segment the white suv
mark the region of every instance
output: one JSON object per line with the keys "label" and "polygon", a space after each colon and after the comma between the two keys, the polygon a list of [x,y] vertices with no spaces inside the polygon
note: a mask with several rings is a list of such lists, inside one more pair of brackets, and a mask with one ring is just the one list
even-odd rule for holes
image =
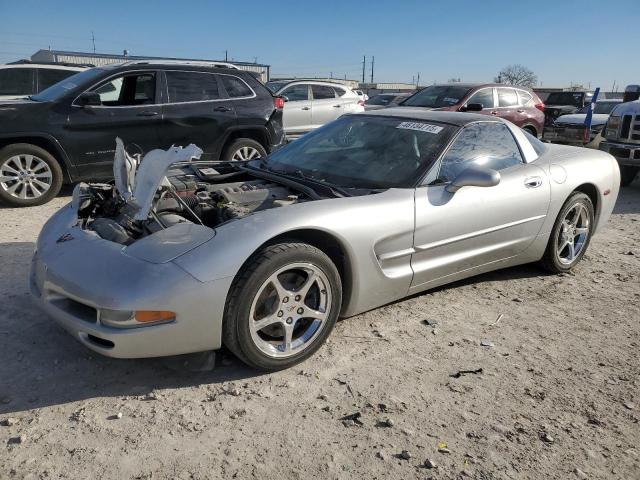
{"label": "white suv", "polygon": [[70,76],[86,69],[86,67],[49,64],[23,63],[17,63],[13,64],[0,65],[0,100],[13,99],[25,97],[36,94],[54,84]]}
{"label": "white suv", "polygon": [[337,118],[345,113],[364,112],[364,102],[355,92],[345,85],[331,82],[307,80],[296,80],[294,81],[273,81],[266,84],[276,95],[283,97],[285,101],[283,115],[283,126],[288,139],[294,139]]}

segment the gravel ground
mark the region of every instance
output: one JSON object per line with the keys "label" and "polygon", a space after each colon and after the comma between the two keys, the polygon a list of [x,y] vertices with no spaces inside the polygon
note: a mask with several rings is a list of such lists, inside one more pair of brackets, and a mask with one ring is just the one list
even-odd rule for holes
{"label": "gravel ground", "polygon": [[[622,191],[609,226],[593,240],[589,252],[574,274],[550,276],[535,266],[525,266],[476,277],[342,321],[320,353],[296,369],[267,375],[247,369],[230,355],[220,351],[215,371],[198,374],[168,370],[165,360],[115,360],[93,355],[38,311],[29,298],[26,279],[35,240],[42,223],[69,198],[61,197],[48,205],[29,209],[0,209],[0,304],[4,307],[0,313],[0,478],[198,478],[446,479],[464,477],[480,479],[640,479],[640,181]],[[459,370],[478,371],[454,378]]]}

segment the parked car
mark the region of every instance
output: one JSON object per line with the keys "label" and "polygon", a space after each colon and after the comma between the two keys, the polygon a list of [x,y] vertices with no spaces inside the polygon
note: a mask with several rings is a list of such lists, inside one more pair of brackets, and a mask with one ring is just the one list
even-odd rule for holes
{"label": "parked car", "polygon": [[60,209],[45,225],[38,239],[31,270],[31,293],[46,312],[88,348],[107,356],[130,358],[181,354],[220,348],[223,343],[243,361],[258,369],[275,370],[290,367],[308,358],[325,342],[339,316],[349,317],[416,293],[494,269],[538,261],[551,272],[569,272],[581,261],[593,235],[606,225],[619,191],[619,169],[613,157],[600,151],[543,143],[511,123],[485,115],[394,108],[343,117],[274,152],[265,159],[214,164],[214,171],[188,159],[201,155],[197,146],[152,151],[137,168],[119,146],[115,186],[79,184],[70,207]]}
{"label": "parked car", "polygon": [[68,77],[86,69],[88,67],[76,66],[72,66],[64,64],[43,64],[27,62],[20,62],[20,63],[0,65],[0,101],[10,99],[23,98],[35,94]]}
{"label": "parked car", "polygon": [[621,174],[621,185],[626,186],[631,184],[640,170],[640,100],[635,100],[630,102],[622,103],[614,108],[604,128],[603,135],[604,139],[600,144],[600,149],[613,155],[617,160],[620,166]]}
{"label": "parked car", "polygon": [[284,129],[288,139],[295,139],[337,118],[346,113],[352,113],[364,111],[364,101],[352,90],[343,84],[322,81],[302,80],[280,82],[274,81],[266,84],[277,96],[281,96],[285,102],[283,116]]}
{"label": "parked car", "polygon": [[365,111],[377,110],[379,109],[396,106],[402,101],[407,98],[412,94],[410,93],[382,93],[374,96],[365,101]]}
{"label": "parked car", "polygon": [[369,99],[369,95],[363,91],[361,90],[353,90],[360,98],[362,100],[365,102]]}
{"label": "parked car", "polygon": [[589,148],[598,148],[602,138],[599,134],[608,120],[610,114],[614,107],[622,102],[618,99],[598,100],[594,105],[590,131],[586,131],[585,121],[590,104],[580,110],[580,113],[562,115],[554,120],[552,124],[545,126],[543,134],[544,139],[551,142],[571,145],[582,146]]}
{"label": "parked car", "polygon": [[566,91],[564,92],[552,92],[546,99],[544,108],[545,118],[545,124],[550,124],[558,117],[562,115],[577,113],[586,106],[590,104],[593,98],[593,92],[583,91]]}
{"label": "parked car", "polygon": [[420,107],[437,110],[459,111],[463,112],[468,110],[505,119],[526,130],[536,138],[542,134],[544,123],[544,105],[537,95],[532,91],[523,87],[514,87],[501,84],[475,84],[453,83],[452,84],[434,85],[422,89],[400,103],[400,107]]}
{"label": "parked car", "polygon": [[282,99],[274,97],[268,89],[248,72],[203,62],[148,61],[144,60],[95,68],[76,74],[28,99],[0,102],[0,199],[13,206],[27,206],[45,203],[57,194],[63,182],[111,179],[115,136],[123,137],[132,152],[144,153],[155,147],[195,142],[203,148],[205,159],[244,160],[264,156],[285,141],[282,126]]}

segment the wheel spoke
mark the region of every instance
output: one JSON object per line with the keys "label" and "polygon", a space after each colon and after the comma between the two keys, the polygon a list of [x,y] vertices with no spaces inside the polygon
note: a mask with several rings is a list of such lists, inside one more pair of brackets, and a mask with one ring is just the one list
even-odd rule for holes
{"label": "wheel spoke", "polygon": [[49,171],[46,171],[46,172],[34,174],[34,177],[37,178],[51,178],[52,175],[51,174]]}
{"label": "wheel spoke", "polygon": [[39,191],[36,184],[33,183],[29,184],[29,185],[34,195],[34,197],[39,197],[44,192]]}
{"label": "wheel spoke", "polygon": [[292,349],[292,341],[294,329],[294,325],[287,325],[285,324],[284,328],[285,332],[284,341],[283,345],[284,353],[290,353]]}
{"label": "wheel spoke", "polygon": [[7,171],[16,175],[19,175],[19,170],[17,170],[9,165],[9,162],[6,162],[0,169],[2,171]]}
{"label": "wheel spoke", "polygon": [[308,293],[312,286],[316,284],[318,277],[316,273],[309,270],[307,278],[303,284],[295,293],[301,296],[304,301]]}
{"label": "wheel spoke", "polygon": [[252,322],[251,327],[256,332],[261,330],[268,326],[273,325],[277,323],[282,323],[282,319],[275,315],[271,315],[264,318]]}
{"label": "wheel spoke", "polygon": [[27,199],[27,185],[23,185],[21,190],[19,196],[21,199]]}
{"label": "wheel spoke", "polygon": [[16,191],[18,188],[18,187],[22,185],[20,182],[16,182],[15,184],[10,187],[6,190],[7,192],[8,193],[13,195]]}
{"label": "wheel spoke", "polygon": [[327,313],[326,311],[314,310],[307,310],[304,317],[316,319],[323,321],[327,318]]}
{"label": "wheel spoke", "polygon": [[46,190],[49,188],[49,184],[46,183],[36,179],[34,179],[33,178],[32,183],[36,184],[42,188]]}
{"label": "wheel spoke", "polygon": [[24,158],[24,164],[25,170],[31,170],[31,168],[33,161],[34,157],[31,155],[25,155]]}
{"label": "wheel spoke", "polygon": [[16,176],[0,176],[0,183],[11,182],[9,181],[14,181],[18,180],[18,177]]}
{"label": "wheel spoke", "polygon": [[575,229],[575,231],[576,235],[587,234],[589,230],[589,228],[587,227],[579,227]]}
{"label": "wheel spoke", "polygon": [[572,241],[568,241],[567,244],[569,251],[569,253],[568,260],[572,261],[575,257],[575,246],[573,242]]}

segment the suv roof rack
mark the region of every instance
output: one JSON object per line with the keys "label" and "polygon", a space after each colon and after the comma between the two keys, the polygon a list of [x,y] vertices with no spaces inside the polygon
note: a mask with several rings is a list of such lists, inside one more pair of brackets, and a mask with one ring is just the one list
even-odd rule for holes
{"label": "suv roof rack", "polygon": [[175,65],[187,65],[206,66],[220,68],[227,68],[239,70],[237,66],[227,62],[210,61],[200,60],[174,60],[166,59],[168,60],[156,59],[141,59],[139,60],[126,61],[122,64],[127,65],[147,64],[156,65],[162,64]]}
{"label": "suv roof rack", "polygon": [[58,66],[77,67],[81,67],[79,68],[85,67],[90,68],[95,66],[94,64],[86,63],[72,63],[66,62],[44,61],[34,61],[26,59],[23,59],[12,62],[8,62],[7,65],[49,65]]}

